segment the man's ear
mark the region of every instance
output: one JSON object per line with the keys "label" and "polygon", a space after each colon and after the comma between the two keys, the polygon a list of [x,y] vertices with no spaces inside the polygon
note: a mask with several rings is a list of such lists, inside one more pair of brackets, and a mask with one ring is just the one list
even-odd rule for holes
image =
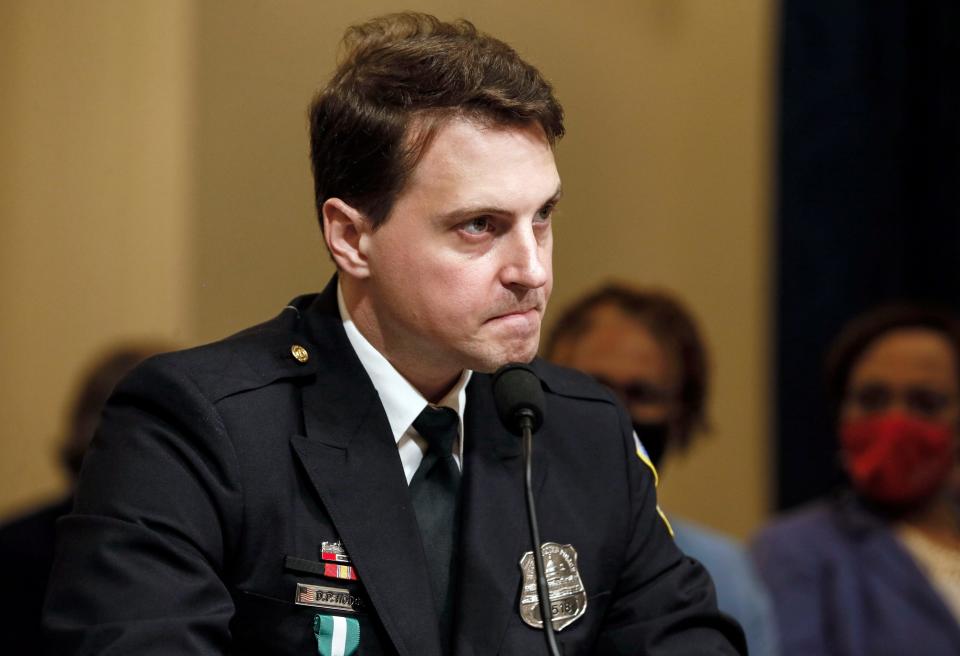
{"label": "man's ear", "polygon": [[327,246],[339,270],[355,278],[365,278],[369,276],[369,269],[365,249],[361,247],[361,238],[372,230],[372,224],[361,211],[338,198],[329,198],[323,203],[322,210],[324,236]]}

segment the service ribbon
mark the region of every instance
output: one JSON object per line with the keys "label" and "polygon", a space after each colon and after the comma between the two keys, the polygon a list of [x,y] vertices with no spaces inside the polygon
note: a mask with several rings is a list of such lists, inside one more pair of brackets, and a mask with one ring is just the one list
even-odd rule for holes
{"label": "service ribbon", "polygon": [[319,656],[351,656],[358,650],[360,635],[358,619],[345,617],[317,614],[314,619],[313,629],[317,642]]}

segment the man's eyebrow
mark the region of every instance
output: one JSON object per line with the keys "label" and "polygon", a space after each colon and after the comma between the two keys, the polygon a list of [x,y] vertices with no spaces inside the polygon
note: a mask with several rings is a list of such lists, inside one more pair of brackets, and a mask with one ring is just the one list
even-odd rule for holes
{"label": "man's eyebrow", "polygon": [[561,199],[563,194],[562,189],[562,185],[558,185],[558,186],[555,192],[543,205],[544,206],[552,204],[556,204]]}
{"label": "man's eyebrow", "polygon": [[[440,218],[446,220],[466,219],[470,217],[489,214],[496,215],[500,215],[509,214],[510,212],[504,208],[490,205],[477,205],[459,208],[443,214]],[[553,195],[540,204],[540,208],[553,205],[559,202],[562,195],[562,189],[559,184]]]}

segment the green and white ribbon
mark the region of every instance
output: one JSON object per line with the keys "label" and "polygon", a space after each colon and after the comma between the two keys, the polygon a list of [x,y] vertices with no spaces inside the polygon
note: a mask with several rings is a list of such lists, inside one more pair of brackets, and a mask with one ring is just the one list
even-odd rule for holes
{"label": "green and white ribbon", "polygon": [[314,619],[313,629],[317,642],[319,656],[351,656],[358,650],[360,635],[358,619],[337,616],[323,615],[317,614]]}

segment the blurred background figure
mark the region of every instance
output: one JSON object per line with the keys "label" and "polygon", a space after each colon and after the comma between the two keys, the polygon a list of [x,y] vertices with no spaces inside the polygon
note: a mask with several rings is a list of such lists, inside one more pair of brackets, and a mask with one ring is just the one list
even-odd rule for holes
{"label": "blurred background figure", "polygon": [[[684,451],[708,428],[706,409],[709,377],[708,355],[694,319],[678,300],[665,292],[636,289],[619,283],[602,287],[574,302],[558,319],[547,343],[545,357],[557,363],[585,371],[612,389],[624,402],[633,420],[634,429],[654,466],[659,467],[666,456]],[[704,563],[714,579],[721,610],[735,617],[743,625],[751,655],[760,656],[778,653],[774,615],[766,593],[743,548],[728,537],[694,523],[670,517],[678,546],[686,553]]]}
{"label": "blurred background figure", "polygon": [[886,306],[849,323],[836,340],[827,358],[827,388],[839,445],[841,464],[849,479],[849,489],[776,521],[761,531],[752,547],[756,563],[773,596],[785,656],[868,656],[921,653],[927,656],[960,655],[960,468],[958,464],[958,431],[960,416],[960,323],[950,313],[914,306]]}
{"label": "blurred background figure", "polygon": [[70,492],[61,500],[35,510],[0,527],[0,587],[6,599],[4,613],[0,615],[0,628],[5,654],[37,654],[41,644],[40,615],[54,553],[56,519],[71,511],[73,486],[78,476],[84,455],[97,427],[102,409],[114,387],[133,367],[149,356],[166,349],[157,344],[144,344],[114,346],[92,362],[80,380],[66,415],[65,433],[58,456],[69,478]]}
{"label": "blurred background figure", "polygon": [[846,322],[890,299],[915,299],[960,309],[960,185],[960,85],[956,81],[960,4],[954,0],[871,2],[835,2],[828,0],[784,0],[778,4],[776,146],[771,259],[771,354],[772,436],[775,443],[774,507],[784,510],[821,498],[837,486],[832,467],[822,466],[836,456],[835,425],[823,401],[821,356]]}

